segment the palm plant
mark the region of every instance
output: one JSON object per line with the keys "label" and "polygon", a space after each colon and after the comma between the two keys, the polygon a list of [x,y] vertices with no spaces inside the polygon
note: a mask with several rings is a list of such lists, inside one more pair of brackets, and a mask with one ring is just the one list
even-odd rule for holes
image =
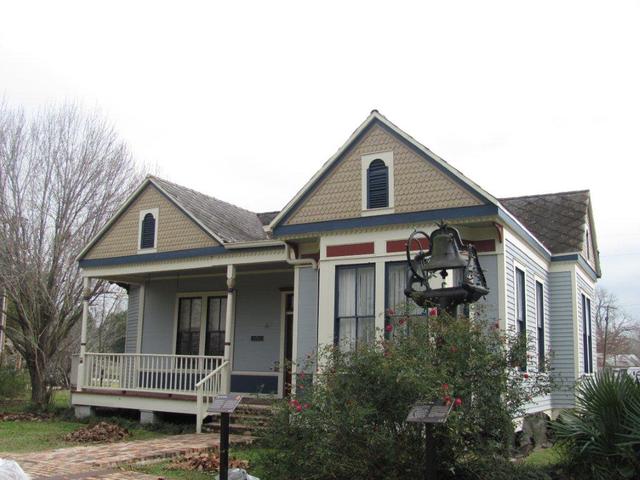
{"label": "palm plant", "polygon": [[640,385],[631,377],[625,374],[617,375],[607,370],[581,382],[577,388],[576,409],[563,412],[553,426],[559,444],[562,448],[573,470],[577,473],[583,473],[594,479],[637,478],[640,473]]}

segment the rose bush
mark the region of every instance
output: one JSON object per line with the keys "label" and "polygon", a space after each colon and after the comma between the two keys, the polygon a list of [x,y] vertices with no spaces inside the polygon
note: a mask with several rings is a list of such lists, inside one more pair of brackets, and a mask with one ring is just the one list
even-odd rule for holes
{"label": "rose bush", "polygon": [[465,318],[457,318],[442,315],[431,318],[402,316],[388,323],[386,339],[345,352],[335,346],[319,353],[318,362],[321,366],[312,385],[298,391],[296,396],[280,404],[275,415],[264,430],[261,441],[270,453],[264,459],[269,479],[404,479],[422,476],[424,461],[424,430],[422,426],[405,422],[410,407],[418,401],[440,401],[454,404],[447,424],[435,427],[438,468],[444,478],[464,477],[478,459],[501,458],[506,469],[512,468],[508,461],[513,435],[512,419],[522,414],[524,405],[534,397],[548,392],[551,386],[548,373],[529,372],[526,379],[521,370],[526,361],[526,343],[524,339],[506,335],[492,326]]}

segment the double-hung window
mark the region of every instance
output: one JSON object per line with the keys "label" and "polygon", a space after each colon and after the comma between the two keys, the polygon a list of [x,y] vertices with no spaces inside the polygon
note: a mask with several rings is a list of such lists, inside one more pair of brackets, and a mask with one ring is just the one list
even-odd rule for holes
{"label": "double-hung window", "polygon": [[359,344],[373,342],[375,337],[375,266],[370,264],[365,265],[339,266],[336,270],[336,290],[337,294],[335,330],[335,341],[344,352],[356,348]]}
{"label": "double-hung window", "polygon": [[582,294],[582,303],[583,343],[583,353],[584,373],[593,373],[592,350],[592,333],[591,310],[591,303],[589,298]]}
{"label": "double-hung window", "polygon": [[178,312],[178,320],[176,342],[176,354],[181,355],[199,355],[200,335],[202,301],[202,297],[183,297],[179,299]]}
{"label": "double-hung window", "polygon": [[[526,296],[525,273],[524,271],[516,267],[515,270],[515,284],[516,306],[516,326],[517,334],[523,336],[526,343]],[[526,370],[526,356],[523,363],[522,370]]]}
{"label": "double-hung window", "polygon": [[404,260],[400,262],[390,262],[386,263],[385,308],[386,312],[385,319],[385,327],[390,324],[394,333],[398,331],[407,332],[406,320],[407,315],[412,317],[420,315],[424,315],[424,309],[418,306],[411,300],[407,298],[404,292],[406,287],[408,266]]}
{"label": "double-hung window", "polygon": [[537,327],[538,360],[538,371],[544,371],[545,365],[545,333],[544,322],[545,318],[544,313],[544,285],[540,282],[536,281],[536,305]]}

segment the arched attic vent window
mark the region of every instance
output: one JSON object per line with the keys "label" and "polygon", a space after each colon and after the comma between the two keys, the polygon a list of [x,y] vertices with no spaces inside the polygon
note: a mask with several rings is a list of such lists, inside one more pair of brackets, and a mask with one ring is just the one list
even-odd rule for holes
{"label": "arched attic vent window", "polygon": [[389,175],[388,168],[383,161],[379,159],[374,159],[369,165],[367,172],[367,209],[380,208],[384,208],[389,206]]}
{"label": "arched attic vent window", "polygon": [[150,212],[145,214],[142,220],[141,224],[140,245],[140,249],[156,248],[155,247],[156,223],[156,219],[153,213]]}

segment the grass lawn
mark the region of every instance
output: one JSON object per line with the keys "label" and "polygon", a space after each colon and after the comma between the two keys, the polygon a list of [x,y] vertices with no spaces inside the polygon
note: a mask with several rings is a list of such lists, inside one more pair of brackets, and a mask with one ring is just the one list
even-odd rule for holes
{"label": "grass lawn", "polygon": [[[139,472],[172,480],[210,480],[216,476],[217,472],[202,472],[187,470],[177,470],[168,468],[171,461],[164,461],[156,463],[141,465],[133,465],[129,469]],[[264,474],[260,466],[260,455],[265,454],[265,450],[245,446],[237,448],[231,448],[230,456],[234,458],[248,460],[250,465],[248,473],[259,478],[264,478]]]}
{"label": "grass lawn", "polygon": [[553,448],[539,449],[534,451],[523,460],[523,463],[529,466],[536,467],[551,467],[560,464],[562,461],[562,457],[559,451],[556,447],[551,447]]}

